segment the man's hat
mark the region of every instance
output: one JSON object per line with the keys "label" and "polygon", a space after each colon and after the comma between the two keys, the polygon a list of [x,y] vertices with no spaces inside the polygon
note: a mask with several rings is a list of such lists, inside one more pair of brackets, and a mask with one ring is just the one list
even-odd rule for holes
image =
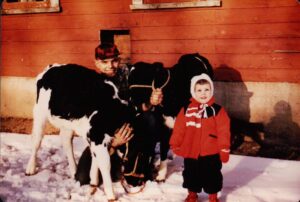
{"label": "man's hat", "polygon": [[119,56],[120,54],[119,50],[118,50],[117,46],[111,43],[103,43],[101,44],[95,48],[95,59],[100,59],[102,60],[110,58],[115,58]]}

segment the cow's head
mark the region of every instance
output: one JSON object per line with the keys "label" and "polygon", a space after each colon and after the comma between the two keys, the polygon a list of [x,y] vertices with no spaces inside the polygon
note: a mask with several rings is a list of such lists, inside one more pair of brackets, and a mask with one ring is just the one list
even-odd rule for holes
{"label": "cow's head", "polygon": [[163,63],[154,63],[152,64],[143,62],[139,62],[135,64],[134,64],[130,71],[129,75],[128,84],[129,82],[130,95],[131,103],[135,106],[139,106],[143,103],[145,103],[149,102],[151,94],[153,89],[157,88],[161,88],[164,94],[164,92],[170,80],[170,73],[168,69],[163,67]]}

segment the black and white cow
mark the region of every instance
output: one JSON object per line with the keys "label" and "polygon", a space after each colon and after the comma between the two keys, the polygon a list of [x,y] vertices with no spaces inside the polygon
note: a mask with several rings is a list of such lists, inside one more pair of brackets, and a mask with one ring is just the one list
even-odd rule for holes
{"label": "black and white cow", "polygon": [[[126,179],[131,185],[141,185],[143,180],[141,176],[150,172],[151,162],[157,141],[160,142],[160,164],[156,181],[163,181],[166,179],[167,171],[167,155],[169,148],[169,140],[174,123],[174,119],[182,107],[187,106],[190,98],[190,83],[193,76],[206,73],[211,77],[213,77],[213,71],[212,67],[207,59],[196,53],[194,54],[186,54],[181,57],[176,65],[169,69],[163,67],[162,63],[154,63],[152,64],[141,62],[136,63],[131,70],[129,76],[129,83],[131,102],[138,109],[141,104],[149,101],[151,93],[153,88],[162,88],[164,97],[161,105],[153,107],[150,112],[143,112],[141,116],[149,117],[148,114],[152,114],[148,120],[147,124],[143,124],[143,118],[138,120],[142,123],[138,123],[135,129],[135,134],[139,134],[138,139],[132,140],[129,144],[132,148],[129,149],[129,159],[125,168],[125,172],[130,173],[135,168],[134,172],[138,177],[131,176]],[[150,122],[156,122],[155,126],[148,123]],[[144,180],[148,179],[146,175]]]}
{"label": "black and white cow", "polygon": [[[154,63],[152,64],[143,62],[139,62],[134,64],[130,71],[128,82],[130,95],[130,104],[134,106],[138,113],[136,122],[135,133],[138,137],[139,141],[137,141],[137,137],[128,144],[134,145],[132,149],[128,150],[131,152],[129,160],[134,159],[134,155],[132,152],[136,151],[136,155],[141,154],[144,155],[138,159],[142,162],[141,158],[146,159],[143,167],[148,170],[144,172],[146,181],[148,179],[152,180],[153,161],[155,156],[155,151],[156,143],[160,141],[160,162],[161,162],[158,174],[156,177],[157,182],[165,180],[166,173],[167,153],[169,149],[169,141],[171,130],[164,124],[163,111],[163,105],[153,106],[149,111],[144,111],[141,109],[142,103],[149,103],[150,97],[153,89],[161,88],[165,94],[165,87],[169,84],[170,78],[170,72],[160,63]],[[130,184],[139,184],[134,182],[134,180],[131,181],[127,178]],[[125,166],[125,172],[131,166]],[[140,168],[136,170],[144,170]]]}
{"label": "black and white cow", "polygon": [[68,64],[66,65],[54,65],[50,66],[42,73],[37,76],[37,97],[33,112],[33,117],[34,121],[32,134],[33,140],[32,153],[26,169],[26,175],[32,175],[36,173],[36,158],[43,136],[42,130],[47,119],[56,127],[60,129],[60,133],[63,145],[67,155],[68,159],[71,176],[73,177],[76,171],[76,166],[72,146],[72,142],[73,132],[87,140],[91,150],[92,156],[92,166],[90,174],[91,184],[98,185],[98,169],[100,169],[103,178],[104,190],[109,200],[115,200],[115,195],[113,191],[112,182],[110,174],[110,158],[108,148],[116,129],[120,128],[124,122],[130,122],[133,118],[133,114],[128,107],[126,102],[120,99],[118,95],[118,91],[114,84],[105,77],[90,69],[74,64]]}

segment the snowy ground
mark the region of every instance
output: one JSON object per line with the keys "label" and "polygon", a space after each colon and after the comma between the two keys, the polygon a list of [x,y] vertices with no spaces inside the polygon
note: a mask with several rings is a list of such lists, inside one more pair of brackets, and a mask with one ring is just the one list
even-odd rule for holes
{"label": "snowy ground", "polygon": [[[33,202],[37,201],[50,202],[73,201],[71,202],[84,201],[96,201],[101,202],[106,200],[102,187],[92,196],[88,195],[89,190],[89,186],[81,186],[69,177],[69,172],[66,157],[62,149],[59,136],[45,136],[38,156],[39,173],[33,176],[25,176],[24,172],[30,153],[30,146],[31,138],[27,135],[0,133],[1,150],[0,169],[0,198],[4,201],[28,201]],[[291,161],[232,155],[230,161],[223,166],[224,182],[224,187],[221,193],[219,193],[221,201],[240,202],[299,202],[300,198],[300,161]],[[168,163],[169,171],[167,181],[162,184],[147,181],[145,189],[141,193],[133,195],[127,195],[124,191],[120,183],[114,183],[115,192],[118,197],[120,202],[137,201],[142,202],[146,201],[151,202],[157,201],[176,202],[183,201],[186,195],[186,190],[181,187],[182,181],[182,159],[178,157]],[[74,138],[75,153],[77,160],[84,147],[83,140],[79,138]],[[207,195],[201,192],[199,201],[208,202]]]}

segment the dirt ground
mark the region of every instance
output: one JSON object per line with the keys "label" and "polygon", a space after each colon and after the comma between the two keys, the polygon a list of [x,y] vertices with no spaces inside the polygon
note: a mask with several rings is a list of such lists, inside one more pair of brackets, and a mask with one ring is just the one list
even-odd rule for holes
{"label": "dirt ground", "polygon": [[[244,141],[237,149],[231,152],[234,154],[250,156],[259,156],[271,158],[287,159],[292,160],[300,160],[300,151],[294,149],[288,148],[277,147],[267,148],[263,148],[249,137],[245,136]],[[13,118],[7,117],[9,118],[1,118],[0,127],[0,132],[20,133],[23,134],[31,134],[32,126],[32,119],[20,118]],[[50,135],[59,133],[59,130],[55,128],[49,123],[47,123],[43,132]]]}
{"label": "dirt ground", "polygon": [[[3,132],[17,133],[24,134],[31,134],[32,127],[32,123],[33,123],[32,119],[22,118],[16,118],[9,117],[5,118],[1,118],[0,127],[0,131]],[[47,123],[44,130],[45,134],[58,134],[59,130],[58,130],[52,126],[50,125],[52,124]]]}

